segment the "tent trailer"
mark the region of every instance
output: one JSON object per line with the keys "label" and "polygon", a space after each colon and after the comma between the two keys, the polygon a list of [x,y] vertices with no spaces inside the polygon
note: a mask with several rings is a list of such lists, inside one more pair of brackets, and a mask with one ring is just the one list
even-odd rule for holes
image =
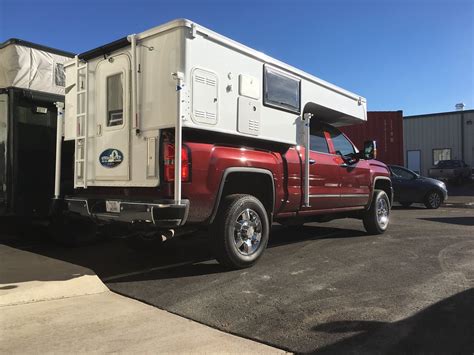
{"label": "tent trailer", "polygon": [[[56,131],[57,113],[56,102],[64,102],[64,63],[71,58],[74,54],[17,39],[10,39],[0,45],[0,216],[35,217],[48,217],[53,191],[55,169]],[[65,162],[62,167],[64,180],[66,189],[68,177],[72,188],[72,167],[67,162],[67,156],[73,154],[73,146],[65,142],[63,149]]]}

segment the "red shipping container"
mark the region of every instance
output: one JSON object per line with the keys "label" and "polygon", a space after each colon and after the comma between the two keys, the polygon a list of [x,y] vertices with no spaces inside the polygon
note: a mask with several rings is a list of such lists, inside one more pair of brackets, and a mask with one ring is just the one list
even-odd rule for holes
{"label": "red shipping container", "polygon": [[403,111],[369,111],[367,122],[355,125],[339,127],[359,149],[363,148],[364,141],[373,140],[377,140],[377,159],[387,164],[404,165],[403,142]]}

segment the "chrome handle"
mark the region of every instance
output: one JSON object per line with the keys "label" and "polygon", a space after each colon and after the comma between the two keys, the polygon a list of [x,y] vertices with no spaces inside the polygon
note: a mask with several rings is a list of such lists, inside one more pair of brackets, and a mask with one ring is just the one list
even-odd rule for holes
{"label": "chrome handle", "polygon": [[310,165],[312,165],[316,163],[317,162],[313,159],[310,159],[309,162]]}

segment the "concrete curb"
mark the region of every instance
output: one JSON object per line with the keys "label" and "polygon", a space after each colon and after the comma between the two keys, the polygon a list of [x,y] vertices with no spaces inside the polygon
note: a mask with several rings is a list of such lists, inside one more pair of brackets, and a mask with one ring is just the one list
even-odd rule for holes
{"label": "concrete curb", "polygon": [[76,265],[25,251],[12,248],[4,245],[0,245],[0,260],[2,260],[2,266],[0,269],[0,307],[35,302],[101,293],[109,290],[96,275],[92,270]]}

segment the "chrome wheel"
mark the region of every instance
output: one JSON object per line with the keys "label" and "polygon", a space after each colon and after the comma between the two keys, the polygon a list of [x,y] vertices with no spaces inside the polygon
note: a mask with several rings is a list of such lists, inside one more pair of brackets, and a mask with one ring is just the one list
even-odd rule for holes
{"label": "chrome wheel", "polygon": [[388,225],[389,221],[389,206],[386,200],[382,198],[380,198],[377,202],[377,206],[376,211],[377,221],[381,229],[386,229]]}
{"label": "chrome wheel", "polygon": [[437,208],[440,206],[441,202],[441,198],[438,192],[432,192],[428,197],[428,201],[431,207],[433,208]]}
{"label": "chrome wheel", "polygon": [[251,209],[247,208],[239,214],[234,227],[234,243],[237,250],[243,255],[248,256],[256,252],[260,245],[262,234],[262,223],[258,213]]}

